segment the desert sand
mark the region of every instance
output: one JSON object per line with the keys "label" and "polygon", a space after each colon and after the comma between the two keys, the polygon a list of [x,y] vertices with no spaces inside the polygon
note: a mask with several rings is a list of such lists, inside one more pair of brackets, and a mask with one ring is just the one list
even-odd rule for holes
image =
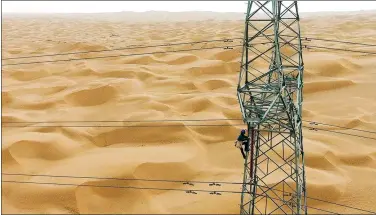
{"label": "desert sand", "polygon": [[[13,173],[75,176],[242,182],[243,159],[233,143],[243,125],[238,121],[188,122],[76,122],[81,121],[161,120],[166,119],[234,119],[241,118],[236,92],[241,47],[232,50],[218,49],[49,63],[2,66],[2,122],[49,122],[29,125],[54,127],[2,127],[2,173]],[[216,19],[221,13],[198,16],[194,13],[176,14],[152,12],[156,15],[126,17],[125,13],[86,16],[82,15],[3,16],[3,58],[58,53],[110,49],[135,45],[148,45],[242,37],[244,27],[243,14],[227,15],[226,20]],[[97,213],[181,213],[239,213],[240,194],[211,195],[207,193],[189,194],[184,192],[163,190],[146,190],[8,183],[2,182],[2,199],[3,213]],[[305,50],[303,119],[359,129],[376,131],[376,56],[329,50]],[[308,196],[376,212],[376,140],[322,131],[303,129]],[[315,14],[302,15],[301,28],[303,36],[376,44],[376,12],[359,13]],[[130,186],[182,189],[218,189],[240,191],[240,185],[223,185],[218,188],[212,188],[205,184],[185,185],[181,183],[170,183],[139,181],[122,181],[87,178],[55,178],[36,176],[3,176],[3,180],[68,184]],[[3,61],[4,64],[151,52],[228,45],[240,45],[239,40],[232,43],[217,43],[148,48],[108,52],[46,57]],[[373,51],[375,47],[362,47],[325,41],[302,41],[308,44],[329,47]],[[310,206],[341,213],[360,213],[364,212],[316,201],[308,200]],[[320,125],[319,128],[376,138],[376,134]],[[200,125],[221,124],[225,127],[183,126],[190,124]],[[182,125],[173,127],[160,127],[164,125]],[[324,213],[310,209],[309,213]],[[140,127],[118,127],[123,125]]]}

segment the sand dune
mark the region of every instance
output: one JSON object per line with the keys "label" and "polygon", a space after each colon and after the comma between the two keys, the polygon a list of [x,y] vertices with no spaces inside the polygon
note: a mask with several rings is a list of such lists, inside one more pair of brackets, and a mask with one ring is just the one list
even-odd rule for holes
{"label": "sand dune", "polygon": [[[2,73],[2,122],[19,122],[2,126],[18,125],[27,127],[3,127],[2,146],[2,172],[49,175],[103,177],[108,179],[2,175],[3,179],[27,182],[60,183],[73,185],[60,186],[45,184],[24,184],[2,183],[3,213],[57,213],[61,214],[88,213],[165,213],[239,213],[240,195],[236,194],[211,195],[207,193],[191,194],[176,191],[121,189],[86,186],[125,186],[191,189],[189,184],[142,181],[111,180],[110,177],[180,180],[227,181],[241,182],[244,162],[238,149],[234,148],[233,142],[241,128],[240,121],[194,122],[109,122],[127,120],[194,119],[241,118],[236,92],[241,46],[231,50],[223,49],[164,53],[51,63],[4,66]],[[243,37],[243,14],[190,13],[186,14],[150,12],[145,14],[124,13],[88,15],[21,16],[6,15],[3,21],[3,58],[70,52],[81,52],[132,46]],[[304,120],[323,122],[357,129],[376,130],[375,57],[329,50],[311,50],[304,50],[305,73],[303,114]],[[376,211],[376,146],[374,140],[324,131],[314,131],[306,129],[304,133],[308,196],[360,208]],[[301,24],[303,35],[375,44],[376,18],[356,13],[340,13],[328,18],[328,14],[303,14]],[[84,53],[66,56],[50,56],[3,61],[4,64],[24,62],[60,60],[151,52],[158,52],[209,47],[210,44],[184,45],[173,47],[144,48],[100,53]],[[341,213],[358,213],[362,212],[309,199],[308,205]],[[376,138],[376,134],[318,124],[316,128]],[[354,46],[330,42],[310,41],[308,44],[348,49]],[[221,189],[240,191],[240,185],[222,185]],[[212,46],[240,45],[235,41],[231,43],[216,42]],[[195,184],[194,189],[212,189],[204,184]],[[141,25],[136,22],[151,20],[155,21]],[[267,182],[271,185],[278,179],[273,179]],[[225,126],[199,126],[208,124]],[[366,47],[357,49],[372,51]],[[310,213],[319,213],[311,208]]]}

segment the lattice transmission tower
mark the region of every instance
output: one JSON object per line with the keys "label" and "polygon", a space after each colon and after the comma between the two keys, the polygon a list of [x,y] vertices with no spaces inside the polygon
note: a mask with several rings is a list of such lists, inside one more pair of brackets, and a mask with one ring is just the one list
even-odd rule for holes
{"label": "lattice transmission tower", "polygon": [[245,23],[244,42],[237,93],[243,120],[247,125],[250,139],[245,161],[240,214],[307,214],[302,127],[302,112],[303,62],[297,1],[248,1]]}

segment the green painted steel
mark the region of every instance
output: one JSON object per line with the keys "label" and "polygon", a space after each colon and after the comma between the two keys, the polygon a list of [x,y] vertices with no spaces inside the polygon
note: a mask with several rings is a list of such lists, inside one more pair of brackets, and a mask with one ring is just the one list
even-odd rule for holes
{"label": "green painted steel", "polygon": [[240,214],[307,214],[302,127],[302,107],[303,67],[302,49],[297,1],[274,1],[248,1],[245,23],[244,41],[237,93],[243,120],[247,124],[250,141],[244,165],[244,171],[240,209]]}

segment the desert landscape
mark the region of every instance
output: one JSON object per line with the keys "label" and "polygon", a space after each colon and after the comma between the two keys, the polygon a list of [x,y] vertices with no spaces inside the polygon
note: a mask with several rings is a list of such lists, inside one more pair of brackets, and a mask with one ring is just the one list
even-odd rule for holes
{"label": "desert landscape", "polygon": [[[240,110],[236,94],[242,48],[198,50],[207,47],[241,45],[240,40],[138,48],[105,52],[92,52],[60,56],[53,55],[59,53],[114,49],[130,46],[151,46],[159,44],[219,40],[226,38],[242,38],[244,29],[243,13],[189,13],[147,12],[141,14],[124,12],[107,14],[3,15],[2,26],[2,173],[19,175],[2,175],[2,181],[35,182],[48,184],[39,184],[2,182],[2,213],[65,214],[132,214],[164,214],[213,213],[232,214],[239,213],[240,194],[211,195],[203,192],[192,194],[173,190],[119,189],[104,186],[126,186],[177,189],[205,189],[242,191],[239,184],[227,184],[213,188],[205,184],[186,185],[182,183],[130,180],[114,180],[109,178],[242,182],[243,158],[233,143],[243,127]],[[308,196],[370,211],[376,211],[376,138],[376,119],[376,55],[353,52],[319,49],[304,49],[304,88],[303,119],[373,132],[365,132],[324,125],[315,126],[323,129],[356,135],[352,136],[325,131],[303,130]],[[303,36],[371,44],[376,44],[376,11],[364,12],[318,13],[302,14],[300,25]],[[375,47],[324,41],[302,40],[308,45],[375,52]],[[343,214],[357,214],[366,212],[313,200],[309,200],[307,205]],[[82,60],[66,60],[71,58],[80,59],[116,55],[117,57]],[[194,51],[142,54],[186,49],[199,49]],[[30,55],[52,55],[41,57],[3,60]],[[82,178],[31,176],[37,175],[74,176]],[[185,121],[183,120],[228,119],[220,121]],[[310,208],[308,214],[324,214]],[[57,62],[33,63],[29,62],[62,60]],[[59,186],[47,183],[67,184]],[[157,120],[182,120],[178,121],[161,121]]]}

